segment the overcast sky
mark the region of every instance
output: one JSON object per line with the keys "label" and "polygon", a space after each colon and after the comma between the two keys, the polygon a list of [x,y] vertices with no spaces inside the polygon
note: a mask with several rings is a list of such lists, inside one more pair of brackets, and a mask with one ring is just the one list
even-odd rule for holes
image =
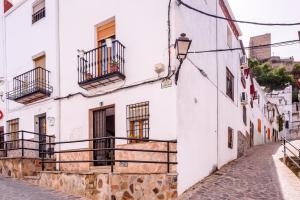
{"label": "overcast sky", "polygon": [[[249,21],[268,22],[272,23],[281,22],[285,23],[292,22],[300,22],[300,0],[228,0],[236,18],[236,19]],[[293,40],[298,38],[298,31],[300,31],[300,26],[288,27],[275,27],[257,26],[244,24],[240,24],[240,27],[243,33],[243,37],[242,37],[245,46],[249,46],[249,37],[266,33],[272,33],[272,43],[284,41],[289,40]],[[294,56],[295,59],[300,61],[300,43],[292,46],[272,48],[273,55],[284,57]]]}

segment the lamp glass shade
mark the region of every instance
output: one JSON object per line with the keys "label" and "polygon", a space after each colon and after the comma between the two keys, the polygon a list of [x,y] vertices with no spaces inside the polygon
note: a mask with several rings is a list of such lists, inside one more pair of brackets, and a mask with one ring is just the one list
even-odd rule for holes
{"label": "lamp glass shade", "polygon": [[181,36],[176,40],[176,44],[175,44],[177,52],[177,58],[180,59],[185,59],[186,57],[191,44],[191,40],[188,38],[187,38],[185,34],[181,34]]}

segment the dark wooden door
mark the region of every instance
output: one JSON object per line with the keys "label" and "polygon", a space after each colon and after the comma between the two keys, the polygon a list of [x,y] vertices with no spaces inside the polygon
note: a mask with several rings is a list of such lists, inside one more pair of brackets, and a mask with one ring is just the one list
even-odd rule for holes
{"label": "dark wooden door", "polygon": [[3,136],[4,132],[4,127],[0,127],[0,149],[4,149],[4,145],[5,147],[4,142],[4,134]]}
{"label": "dark wooden door", "polygon": [[38,123],[39,135],[40,133],[39,138],[39,157],[45,157],[46,155],[47,154],[43,154],[42,151],[46,152],[46,143],[45,145],[46,141],[46,116],[42,116],[38,118]]}
{"label": "dark wooden door", "polygon": [[115,126],[114,121],[114,108],[107,108],[109,109],[104,109],[98,110],[93,112],[93,138],[98,140],[93,141],[93,148],[96,149],[100,149],[95,151],[93,156],[95,161],[94,164],[96,166],[102,166],[111,165],[111,160],[113,160],[114,156],[114,151],[109,149],[114,147],[114,141],[111,139],[100,139],[105,137],[114,136],[115,134],[115,129],[114,131]]}

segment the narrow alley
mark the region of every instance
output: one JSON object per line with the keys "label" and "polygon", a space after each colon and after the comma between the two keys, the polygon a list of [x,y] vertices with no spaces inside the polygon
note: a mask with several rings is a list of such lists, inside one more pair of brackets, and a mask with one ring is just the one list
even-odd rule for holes
{"label": "narrow alley", "polygon": [[248,200],[252,199],[293,200],[300,200],[300,180],[280,161],[280,157],[282,157],[282,147],[278,144],[264,145],[257,146],[250,150],[247,155],[226,165],[213,175],[208,177],[194,186],[194,187],[182,195],[179,199],[182,200],[214,200],[219,199],[233,200],[237,199],[242,200],[246,199]]}

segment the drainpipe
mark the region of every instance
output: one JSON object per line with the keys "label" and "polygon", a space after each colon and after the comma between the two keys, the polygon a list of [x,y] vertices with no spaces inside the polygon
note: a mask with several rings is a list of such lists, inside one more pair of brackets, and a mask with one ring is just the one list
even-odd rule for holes
{"label": "drainpipe", "polygon": [[[217,169],[219,166],[219,66],[218,53],[216,50],[216,69],[217,85],[217,130],[216,128],[217,136]],[[218,18],[216,18],[216,49],[218,49]],[[216,0],[216,16],[218,16],[218,0]]]}
{"label": "drainpipe", "polygon": [[[2,62],[3,68],[3,72],[2,70],[4,77],[4,87],[6,92],[8,92],[9,88],[7,76],[7,63],[6,46],[6,28],[5,17],[3,5],[2,7],[1,5],[2,9],[0,9],[1,18],[2,22],[2,33],[1,31],[2,37],[2,43],[3,55],[2,53],[3,59],[3,64]],[[6,98],[4,93],[5,104],[4,119],[3,117],[4,124],[3,122],[4,128],[5,126],[4,132],[6,132],[6,121],[8,120],[8,116],[9,108],[8,110],[9,102]],[[1,2],[4,3],[4,2],[5,1]]]}
{"label": "drainpipe", "polygon": [[[56,39],[55,37],[56,45],[56,72],[57,88],[56,86],[57,92],[57,96],[61,96],[61,89],[60,62],[60,38],[59,21],[60,23],[59,16],[59,0],[58,0],[56,1],[55,2],[55,6],[56,10],[55,19],[56,23],[55,30]],[[57,117],[58,119],[56,120],[58,124],[57,125],[58,128],[56,129],[58,132],[56,135],[59,137],[54,141],[61,141],[61,101],[58,101],[57,106]],[[61,151],[61,146],[59,143],[58,147],[58,151]],[[57,159],[59,162],[60,160],[60,154],[58,154]],[[57,165],[58,169],[59,171],[60,169],[60,164]]]}

